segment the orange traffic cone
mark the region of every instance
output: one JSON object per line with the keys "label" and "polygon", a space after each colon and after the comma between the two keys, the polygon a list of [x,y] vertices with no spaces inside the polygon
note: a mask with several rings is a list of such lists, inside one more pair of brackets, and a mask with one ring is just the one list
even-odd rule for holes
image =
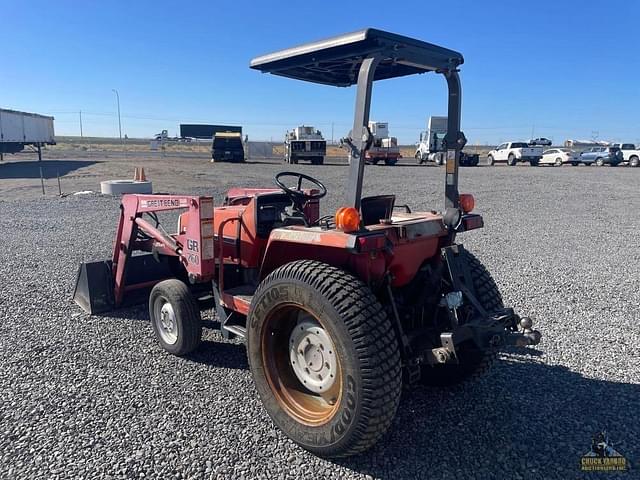
{"label": "orange traffic cone", "polygon": [[136,181],[137,181],[139,176],[139,172],[138,167],[135,167],[134,172],[134,176],[133,180]]}
{"label": "orange traffic cone", "polygon": [[144,168],[142,167],[140,168],[139,177],[139,181],[146,181],[146,177],[145,175]]}

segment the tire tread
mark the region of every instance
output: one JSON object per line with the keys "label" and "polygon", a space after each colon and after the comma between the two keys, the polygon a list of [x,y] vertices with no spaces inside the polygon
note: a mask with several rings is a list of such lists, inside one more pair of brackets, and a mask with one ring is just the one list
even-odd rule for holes
{"label": "tire tread", "polygon": [[300,260],[286,264],[272,272],[261,284],[256,292],[256,296],[274,280],[296,280],[306,283],[331,302],[347,328],[358,356],[362,383],[361,409],[364,414],[359,416],[352,438],[351,444],[347,449],[328,456],[335,457],[347,457],[361,452],[372,446],[386,431],[392,422],[399,403],[402,384],[401,375],[401,361],[398,342],[390,321],[381,304],[368,287],[360,280],[345,271],[324,263],[312,260]]}

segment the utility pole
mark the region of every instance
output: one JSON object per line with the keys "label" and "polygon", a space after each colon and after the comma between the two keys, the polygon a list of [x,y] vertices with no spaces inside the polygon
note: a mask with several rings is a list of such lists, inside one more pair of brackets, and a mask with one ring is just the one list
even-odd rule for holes
{"label": "utility pole", "polygon": [[117,90],[116,89],[112,89],[112,91],[116,94],[117,102],[118,119],[119,133],[120,143],[123,148],[121,124],[120,105],[119,94]]}
{"label": "utility pole", "polygon": [[79,114],[80,132],[81,139],[83,139],[83,134],[82,117],[82,113],[80,109]]}
{"label": "utility pole", "polygon": [[334,122],[332,122],[331,125],[331,143],[333,146],[334,142]]}

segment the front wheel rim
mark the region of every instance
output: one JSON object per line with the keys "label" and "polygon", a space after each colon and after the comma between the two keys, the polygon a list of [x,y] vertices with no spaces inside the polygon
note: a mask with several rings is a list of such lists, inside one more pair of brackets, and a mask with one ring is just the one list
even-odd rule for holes
{"label": "front wheel rim", "polygon": [[178,340],[177,321],[174,309],[170,302],[164,297],[161,296],[156,298],[153,305],[155,327],[161,338],[166,344],[171,345],[175,344]]}
{"label": "front wheel rim", "polygon": [[340,362],[332,339],[327,330],[317,318],[302,306],[290,304],[284,305],[270,313],[265,320],[261,336],[262,362],[266,378],[272,392],[280,407],[291,417],[303,424],[311,426],[320,426],[330,421],[337,412],[342,396],[342,374]]}

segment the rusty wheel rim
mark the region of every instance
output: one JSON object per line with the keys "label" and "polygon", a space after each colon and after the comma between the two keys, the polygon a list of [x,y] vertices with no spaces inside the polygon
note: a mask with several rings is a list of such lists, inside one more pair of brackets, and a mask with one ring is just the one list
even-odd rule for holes
{"label": "rusty wheel rim", "polygon": [[271,390],[281,408],[290,416],[300,423],[311,426],[320,426],[330,421],[336,413],[342,397],[342,374],[339,359],[335,349],[335,344],[327,330],[316,316],[300,305],[289,304],[281,306],[269,314],[265,321],[261,336],[262,360],[264,371]]}

